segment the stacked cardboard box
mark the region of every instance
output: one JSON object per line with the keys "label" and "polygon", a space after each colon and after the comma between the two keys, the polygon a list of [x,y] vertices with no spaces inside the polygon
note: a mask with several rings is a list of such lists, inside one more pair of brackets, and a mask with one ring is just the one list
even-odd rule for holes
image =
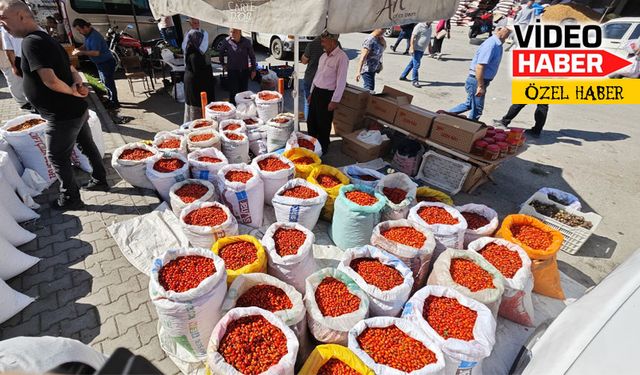
{"label": "stacked cardboard box", "polygon": [[435,142],[466,153],[471,151],[473,144],[476,140],[484,138],[488,127],[482,123],[476,121],[472,121],[462,117],[448,114],[439,114],[434,120],[429,139]]}
{"label": "stacked cardboard box", "polygon": [[361,88],[351,85],[347,85],[338,108],[334,111],[333,124],[334,130],[337,135],[343,136],[354,132],[354,131],[363,127],[362,121],[366,110],[368,101],[370,96],[369,92]]}

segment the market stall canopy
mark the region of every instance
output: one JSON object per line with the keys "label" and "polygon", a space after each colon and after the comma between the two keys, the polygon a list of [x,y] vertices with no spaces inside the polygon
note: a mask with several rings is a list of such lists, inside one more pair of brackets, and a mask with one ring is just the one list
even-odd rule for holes
{"label": "market stall canopy", "polygon": [[333,33],[357,32],[415,22],[430,21],[451,18],[459,2],[452,0],[244,0],[240,1],[230,0],[148,0],[155,18],[180,14],[194,17],[206,22],[222,26],[242,29],[248,31],[281,34],[290,34],[310,36],[320,34],[326,29]]}

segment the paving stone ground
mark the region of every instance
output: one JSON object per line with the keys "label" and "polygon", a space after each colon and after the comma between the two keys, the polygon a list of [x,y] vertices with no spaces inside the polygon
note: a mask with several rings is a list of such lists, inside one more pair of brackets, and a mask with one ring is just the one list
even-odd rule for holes
{"label": "paving stone ground", "polygon": [[[107,118],[102,118],[106,154],[104,160],[110,183],[115,187],[109,192],[83,192],[82,196],[87,206],[81,211],[61,212],[50,209],[49,201],[56,198],[57,184],[35,199],[42,206],[37,210],[42,218],[23,226],[38,235],[36,239],[20,247],[24,252],[42,259],[38,264],[7,283],[13,288],[37,300],[11,319],[0,325],[0,340],[20,336],[59,336],[77,339],[108,355],[120,346],[147,358],[166,374],[180,373],[160,347],[157,335],[157,316],[148,295],[148,277],[137,270],[125,259],[107,230],[109,224],[152,211],[160,201],[156,196],[125,184],[110,166],[111,151],[125,143],[122,136]],[[4,122],[22,113],[9,94],[4,78],[0,76],[0,121]],[[90,177],[79,170],[77,177],[79,181],[86,181]]]}

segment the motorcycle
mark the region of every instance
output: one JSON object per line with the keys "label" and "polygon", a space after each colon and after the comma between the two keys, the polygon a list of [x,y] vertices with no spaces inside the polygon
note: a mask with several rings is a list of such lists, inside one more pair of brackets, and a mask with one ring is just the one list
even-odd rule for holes
{"label": "motorcycle", "polygon": [[[165,47],[167,43],[161,38],[148,41],[141,41],[123,30],[118,31],[118,26],[113,24],[107,31],[105,39],[112,54],[116,62],[116,69],[121,68],[121,58],[131,56],[138,55],[144,60],[148,59],[152,54],[155,49],[160,50]],[[126,30],[134,29],[132,25],[127,25]]]}
{"label": "motorcycle", "polygon": [[480,9],[476,9],[469,12],[468,15],[473,21],[470,27],[469,34],[468,34],[470,39],[476,38],[478,35],[486,33],[492,34],[494,28],[493,19],[493,13],[490,11],[481,11]]}

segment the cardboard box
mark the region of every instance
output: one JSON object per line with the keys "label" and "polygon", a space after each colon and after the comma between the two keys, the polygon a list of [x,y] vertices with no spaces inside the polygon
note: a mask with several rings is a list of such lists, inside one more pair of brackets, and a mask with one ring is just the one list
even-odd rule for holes
{"label": "cardboard box", "polygon": [[429,138],[433,141],[467,153],[471,151],[473,143],[477,140],[483,138],[486,134],[487,128],[484,124],[456,116],[444,114],[439,114],[434,120]]}
{"label": "cardboard box", "polygon": [[433,120],[438,116],[437,114],[410,104],[399,107],[396,115],[394,124],[405,130],[406,130],[418,136],[426,138],[427,137],[432,126]]}
{"label": "cardboard box", "polygon": [[340,104],[347,107],[355,109],[362,110],[366,109],[370,95],[370,94],[367,90],[351,85],[347,85],[343,94]]}
{"label": "cardboard box", "polygon": [[359,110],[350,108],[343,105],[339,104],[335,110],[333,116],[333,121],[338,122],[345,124],[358,124],[362,123],[365,113],[363,109]]}
{"label": "cardboard box", "polygon": [[355,123],[350,124],[341,122],[334,121],[333,124],[334,133],[337,135],[342,136],[350,134],[359,129],[362,129],[364,126],[363,122]]}
{"label": "cardboard box", "polygon": [[384,85],[382,93],[370,96],[366,112],[380,119],[389,123],[394,123],[398,107],[410,104],[412,100],[413,96],[411,95]]}
{"label": "cardboard box", "polygon": [[380,145],[372,145],[361,141],[357,139],[358,131],[349,134],[343,135],[342,152],[347,155],[353,157],[358,162],[364,162],[372,160],[382,156],[389,152],[391,144],[391,140],[386,140]]}

